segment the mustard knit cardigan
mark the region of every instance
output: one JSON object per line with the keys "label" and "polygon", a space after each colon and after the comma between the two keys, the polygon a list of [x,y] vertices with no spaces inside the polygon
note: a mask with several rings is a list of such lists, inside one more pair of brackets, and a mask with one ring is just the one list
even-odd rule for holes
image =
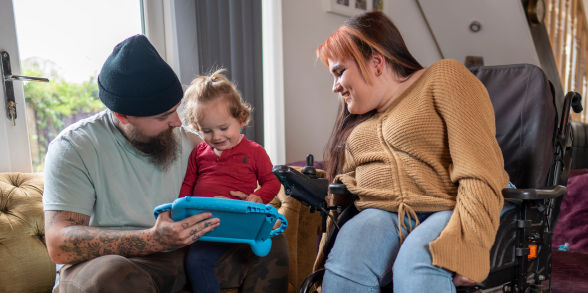
{"label": "mustard knit cardigan", "polygon": [[379,113],[356,127],[347,140],[344,173],[337,178],[360,198],[354,203],[360,211],[369,208],[377,208],[398,213],[402,219],[407,214],[416,220],[415,212],[430,212],[454,209],[452,217],[438,238],[429,244],[433,264],[468,277],[477,282],[483,281],[490,271],[489,254],[499,224],[499,215],[504,202],[500,191],[508,185],[508,176],[504,170],[503,158],[495,136],[495,118],[493,108],[485,87],[468,69],[456,60],[441,60],[430,67],[384,112]]}

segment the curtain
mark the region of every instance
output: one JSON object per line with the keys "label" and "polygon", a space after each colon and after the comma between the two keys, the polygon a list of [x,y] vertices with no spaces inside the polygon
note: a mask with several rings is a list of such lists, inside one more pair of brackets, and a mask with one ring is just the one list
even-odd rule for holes
{"label": "curtain", "polygon": [[261,0],[196,0],[196,17],[199,72],[205,75],[221,67],[227,69],[225,73],[236,85],[245,100],[253,106],[252,120],[242,131],[247,137],[263,146],[263,99],[262,66]]}

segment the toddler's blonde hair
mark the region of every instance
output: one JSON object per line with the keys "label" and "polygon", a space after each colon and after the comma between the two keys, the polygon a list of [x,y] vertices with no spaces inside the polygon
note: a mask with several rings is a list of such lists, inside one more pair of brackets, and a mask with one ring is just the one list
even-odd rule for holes
{"label": "toddler's blonde hair", "polygon": [[213,73],[208,75],[202,75],[195,78],[191,83],[184,95],[184,108],[183,112],[186,122],[190,124],[193,128],[199,131],[198,122],[202,117],[198,110],[199,104],[209,102],[222,97],[227,103],[229,109],[229,113],[241,123],[249,124],[252,109],[251,105],[244,101],[240,93],[235,86],[223,73],[226,69],[222,68],[217,70]]}

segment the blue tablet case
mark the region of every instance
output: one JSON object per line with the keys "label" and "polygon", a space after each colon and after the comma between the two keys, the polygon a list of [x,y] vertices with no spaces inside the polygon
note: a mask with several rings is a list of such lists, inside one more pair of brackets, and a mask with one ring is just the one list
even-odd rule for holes
{"label": "blue tablet case", "polygon": [[[253,252],[258,256],[262,257],[268,254],[271,248],[271,241],[270,237],[276,236],[283,232],[287,226],[287,222],[284,216],[280,214],[273,206],[241,200],[224,198],[202,197],[198,197],[186,196],[188,197],[177,198],[174,202],[160,205],[154,209],[154,215],[156,219],[161,212],[171,210],[171,217],[174,221],[178,221],[190,216],[203,212],[211,212],[213,217],[220,218],[220,225],[212,231],[207,233],[199,239],[203,241],[237,243],[244,243],[249,244]],[[280,227],[272,230],[274,225],[279,218],[281,223]]]}

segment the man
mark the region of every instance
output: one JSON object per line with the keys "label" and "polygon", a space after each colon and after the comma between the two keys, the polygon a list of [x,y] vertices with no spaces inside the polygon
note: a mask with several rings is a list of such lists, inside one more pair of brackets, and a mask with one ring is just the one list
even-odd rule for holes
{"label": "man", "polygon": [[[198,139],[182,128],[177,112],[183,93],[179,79],[143,35],[136,35],[118,44],[103,66],[98,78],[99,98],[109,109],[69,126],[50,144],[45,163],[45,188],[43,197],[46,241],[50,257],[56,264],[66,264],[59,270],[59,292],[174,292],[185,288],[183,261],[186,247],[221,223],[209,213],[202,213],[177,222],[172,221],[167,211],[154,220],[152,211],[155,206],[172,201],[177,197],[186,169],[189,155]],[[222,287],[243,287],[244,292],[286,292],[288,264],[285,238],[276,236],[271,254],[259,260],[244,246],[228,252],[219,261],[216,268]]]}

